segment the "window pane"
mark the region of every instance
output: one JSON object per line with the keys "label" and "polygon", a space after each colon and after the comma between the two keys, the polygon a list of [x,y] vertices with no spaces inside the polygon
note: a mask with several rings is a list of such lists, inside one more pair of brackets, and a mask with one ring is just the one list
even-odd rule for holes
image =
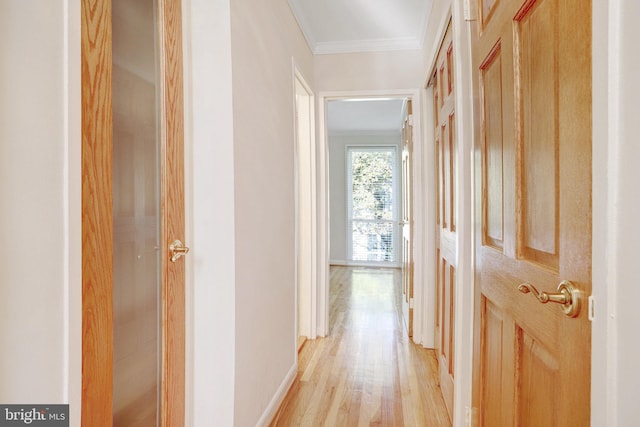
{"label": "window pane", "polygon": [[359,219],[393,220],[393,175],[395,156],[392,150],[384,151],[353,151],[351,158],[352,182],[352,218]]}
{"label": "window pane", "polygon": [[349,211],[348,226],[350,230],[351,251],[351,261],[378,262],[396,262],[395,245],[396,224],[399,200],[396,194],[397,178],[397,161],[396,148],[390,147],[348,147],[349,184]]}
{"label": "window pane", "polygon": [[366,221],[358,221],[354,220],[352,223],[352,242],[353,248],[352,255],[353,261],[366,261],[389,262],[395,261],[393,244],[394,240],[393,235],[393,222],[389,221],[384,222]]}

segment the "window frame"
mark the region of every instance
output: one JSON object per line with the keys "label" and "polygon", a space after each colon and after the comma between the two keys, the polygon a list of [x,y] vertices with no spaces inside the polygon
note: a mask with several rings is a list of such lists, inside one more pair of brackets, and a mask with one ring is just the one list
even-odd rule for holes
{"label": "window frame", "polygon": [[[399,267],[401,262],[400,256],[401,236],[399,224],[400,219],[402,202],[401,185],[401,149],[400,145],[388,144],[346,144],[345,149],[346,192],[345,190],[346,201],[345,205],[346,209],[346,219],[345,223],[347,235],[346,244],[347,242],[347,260],[349,264],[356,265],[391,267]],[[392,240],[393,248],[391,261],[380,261],[354,260],[353,241],[353,221],[370,221],[374,222],[377,220],[358,219],[353,217],[353,193],[352,152],[362,152],[360,151],[385,152],[391,151],[393,153],[392,186],[392,218],[389,220],[384,220],[378,221],[383,223],[388,222],[392,222]]]}

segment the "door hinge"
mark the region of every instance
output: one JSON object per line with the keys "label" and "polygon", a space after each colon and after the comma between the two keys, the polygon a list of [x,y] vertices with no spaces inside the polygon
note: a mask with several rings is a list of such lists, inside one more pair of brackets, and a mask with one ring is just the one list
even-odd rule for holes
{"label": "door hinge", "polygon": [[472,427],[477,426],[477,416],[478,412],[477,408],[471,407],[465,407],[465,427]]}
{"label": "door hinge", "polygon": [[414,308],[414,298],[410,298],[409,301],[409,308],[412,309]]}
{"label": "door hinge", "polygon": [[413,124],[413,115],[411,114],[410,113],[407,117],[407,123],[411,126],[413,126],[414,122]]}
{"label": "door hinge", "polygon": [[478,19],[477,8],[477,2],[475,1],[469,0],[465,0],[463,6],[463,16],[465,21],[474,21]]}
{"label": "door hinge", "polygon": [[595,299],[593,295],[588,296],[588,319],[592,322],[595,318]]}

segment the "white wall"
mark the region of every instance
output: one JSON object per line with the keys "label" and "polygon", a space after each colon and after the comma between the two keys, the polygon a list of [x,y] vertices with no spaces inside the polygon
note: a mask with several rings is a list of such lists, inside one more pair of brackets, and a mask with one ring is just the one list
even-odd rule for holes
{"label": "white wall", "polygon": [[423,52],[419,50],[337,54],[315,55],[314,66],[316,79],[315,88],[318,92],[358,91],[414,89],[423,88],[424,82],[425,66]]}
{"label": "white wall", "polygon": [[3,243],[0,248],[0,403],[71,403],[71,425],[79,423],[80,367],[80,179],[79,4],[62,0],[36,0],[27,2],[0,2],[0,153],[0,238]]}
{"label": "white wall", "polygon": [[183,4],[185,89],[185,162],[186,170],[187,244],[192,248],[187,260],[187,374],[186,407],[187,425],[200,426],[211,425],[213,418],[221,425],[231,426],[234,422],[236,308],[235,285],[235,188],[234,184],[231,49],[230,9],[229,0],[185,0]]}
{"label": "white wall", "polygon": [[[346,149],[347,145],[378,145],[393,146],[397,148],[397,158],[400,162],[401,150],[401,133],[381,134],[375,134],[370,135],[364,134],[351,135],[339,134],[329,135],[329,166],[330,228],[330,263],[335,264],[348,264],[347,213],[347,184]],[[396,173],[401,174],[400,165]],[[400,256],[399,249],[396,255]],[[403,202],[399,201],[398,207]],[[399,240],[393,243],[398,244]]]}
{"label": "white wall", "polygon": [[296,353],[295,330],[296,292],[295,263],[294,96],[292,57],[307,82],[313,87],[312,56],[286,1],[238,0],[231,2],[231,29],[233,96],[235,210],[235,288],[236,292],[235,389],[235,426],[249,426],[267,421],[264,410],[271,410],[272,400],[284,384],[295,377]]}

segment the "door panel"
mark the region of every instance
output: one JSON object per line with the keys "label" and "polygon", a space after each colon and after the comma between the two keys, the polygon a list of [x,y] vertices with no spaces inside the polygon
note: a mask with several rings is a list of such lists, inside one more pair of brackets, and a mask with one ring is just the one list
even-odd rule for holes
{"label": "door panel", "polygon": [[[476,119],[478,123],[476,182],[479,223],[476,251],[478,315],[474,361],[474,406],[479,408],[479,423],[484,426],[580,426],[590,424],[590,327],[586,311],[586,297],[591,290],[591,5],[578,0],[500,0],[495,2],[481,2],[479,10],[483,13],[472,49],[477,91]],[[541,291],[557,293],[558,283],[569,279],[581,292],[582,309],[575,318],[565,315],[557,303],[542,304],[532,295],[517,290],[520,284],[529,283]]]}
{"label": "door panel", "polygon": [[503,140],[502,133],[503,129],[502,114],[502,66],[500,45],[498,44],[481,67],[482,88],[486,105],[483,106],[486,142],[482,156],[485,162],[484,167],[485,174],[483,178],[484,183],[483,190],[483,199],[486,201],[483,206],[483,243],[499,249],[503,248],[504,224],[504,189]]}
{"label": "door panel", "polygon": [[[159,211],[159,183],[157,142],[155,85],[139,77],[114,63],[113,74],[113,156],[114,184],[113,188],[114,236],[114,373],[113,384],[114,425],[124,425],[135,414],[141,423],[155,424],[159,379],[159,329],[158,324],[160,304]],[[117,49],[114,45],[114,61],[118,56]],[[151,67],[152,73],[156,65],[152,62]]]}
{"label": "door panel", "polygon": [[138,0],[113,4],[109,1],[82,0],[83,205],[83,372],[82,425],[184,425],[184,259],[171,260],[168,247],[176,239],[184,240],[184,176],[181,32],[180,2],[176,0]]}
{"label": "door panel", "polygon": [[[155,8],[153,1],[116,1],[112,6],[113,58],[112,78],[113,154],[113,221],[114,225],[113,338],[113,422],[115,426],[132,425],[156,425],[160,379],[159,374],[160,329],[158,323],[160,312],[160,203],[159,199],[160,189],[158,126],[157,122],[159,83],[156,75],[157,59],[155,52],[156,38]],[[130,43],[133,36],[138,43]]]}
{"label": "door panel", "polygon": [[412,179],[413,163],[412,159],[413,145],[412,104],[412,100],[407,100],[407,115],[404,120],[402,131],[402,204],[402,262],[403,298],[403,316],[408,332],[408,336],[413,336],[413,297],[414,293],[413,272],[413,223],[413,188]]}
{"label": "door panel", "polygon": [[436,60],[436,67],[432,81],[435,125],[434,133],[437,183],[438,183],[436,241],[437,288],[436,327],[436,346],[438,350],[439,372],[440,385],[450,418],[453,412],[454,374],[454,350],[455,286],[457,262],[457,238],[456,231],[457,213],[455,200],[457,183],[457,146],[455,130],[455,106],[453,76],[453,48],[451,32],[451,24],[449,24]]}

